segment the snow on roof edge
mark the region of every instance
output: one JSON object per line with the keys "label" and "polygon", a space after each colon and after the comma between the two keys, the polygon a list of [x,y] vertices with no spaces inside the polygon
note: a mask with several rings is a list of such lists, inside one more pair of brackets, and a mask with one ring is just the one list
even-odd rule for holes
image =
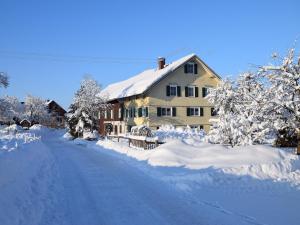
{"label": "snow on roof edge", "polygon": [[98,94],[98,96],[105,97],[108,101],[112,101],[121,98],[130,97],[136,95],[142,94],[170,73],[178,68],[187,61],[193,58],[193,57],[197,57],[200,61],[202,63],[210,70],[219,78],[221,77],[218,75],[208,66],[194,53],[192,53],[177,60],[171,63],[164,68],[160,70],[156,69],[158,68],[153,69],[149,69],[142,72],[128,79],[119,82],[113,83],[109,85]]}

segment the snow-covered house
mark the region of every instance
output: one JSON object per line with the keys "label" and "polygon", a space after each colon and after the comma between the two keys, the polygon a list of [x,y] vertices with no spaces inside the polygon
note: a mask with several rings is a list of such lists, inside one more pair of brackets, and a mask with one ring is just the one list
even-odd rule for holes
{"label": "snow-covered house", "polygon": [[46,106],[50,115],[50,120],[48,120],[46,124],[42,124],[50,127],[59,128],[63,128],[65,125],[65,114],[66,112],[56,101],[52,100],[47,100],[46,102]]}
{"label": "snow-covered house", "polygon": [[127,80],[112,84],[105,88],[99,96],[108,98],[108,102],[114,105],[113,109],[109,110],[102,116],[100,116],[100,134],[104,135],[107,127],[111,129],[114,134],[124,133],[130,130],[132,126],[141,125],[143,124],[148,126],[152,129],[156,129],[165,124],[171,124],[176,127],[185,126],[197,127],[209,131],[211,124],[210,119],[215,116],[213,106],[209,104],[205,98],[208,88],[217,86],[221,78],[206,64],[195,54],[191,54],[169,64],[165,64],[165,58],[158,58],[158,67],[156,68],[147,70]]}

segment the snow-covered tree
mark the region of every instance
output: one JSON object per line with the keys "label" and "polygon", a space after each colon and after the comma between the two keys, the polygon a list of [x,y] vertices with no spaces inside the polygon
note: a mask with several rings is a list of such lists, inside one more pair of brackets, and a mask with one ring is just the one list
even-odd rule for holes
{"label": "snow-covered tree", "polygon": [[46,102],[44,99],[30,95],[27,95],[25,99],[25,118],[32,122],[33,123],[41,123],[41,124],[46,122],[49,121],[50,117],[50,114],[47,107]]}
{"label": "snow-covered tree", "polygon": [[9,82],[7,74],[3,72],[0,72],[0,87],[5,87],[6,88],[9,84]]}
{"label": "snow-covered tree", "polygon": [[237,111],[236,104],[238,100],[236,92],[235,84],[233,81],[226,79],[228,80],[221,81],[219,85],[215,88],[211,88],[206,98],[213,106],[214,104],[215,109],[218,113],[219,118],[219,122],[215,124],[213,128],[210,132],[208,136],[208,140],[213,143],[229,144],[232,146],[236,145],[237,139],[237,132],[239,127],[239,123],[235,119],[237,115]]}
{"label": "snow-covered tree", "polygon": [[[267,78],[271,86],[268,88],[266,96],[269,100],[267,106],[265,109],[272,121],[277,132],[279,142],[284,142],[282,143],[276,143],[279,145],[288,145],[295,146],[297,141],[297,132],[300,136],[300,55],[297,60],[293,49],[291,49],[286,57],[284,57],[279,65],[273,65],[263,66],[260,71],[261,75]],[[275,58],[279,58],[276,54]]]}
{"label": "snow-covered tree", "polygon": [[10,123],[17,122],[19,117],[20,118],[22,117],[24,113],[24,109],[18,98],[11,96],[6,96],[2,98],[0,98],[0,121],[7,122],[5,123]]}
{"label": "snow-covered tree", "polygon": [[86,76],[82,81],[79,90],[75,94],[74,100],[70,107],[69,112],[67,115],[67,121],[69,129],[69,133],[74,137],[83,137],[85,132],[92,132],[97,129],[98,124],[98,115],[103,112],[107,109],[110,108],[110,104],[107,104],[105,99],[99,96],[101,89],[100,85],[95,80],[90,77]]}

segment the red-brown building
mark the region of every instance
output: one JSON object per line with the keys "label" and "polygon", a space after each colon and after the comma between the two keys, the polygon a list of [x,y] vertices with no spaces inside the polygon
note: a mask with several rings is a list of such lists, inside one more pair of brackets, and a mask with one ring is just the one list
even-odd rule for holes
{"label": "red-brown building", "polygon": [[125,133],[124,111],[123,103],[122,103],[118,101],[114,101],[110,102],[112,104],[112,108],[99,115],[99,131],[100,135],[104,136],[108,134],[112,134],[117,135]]}

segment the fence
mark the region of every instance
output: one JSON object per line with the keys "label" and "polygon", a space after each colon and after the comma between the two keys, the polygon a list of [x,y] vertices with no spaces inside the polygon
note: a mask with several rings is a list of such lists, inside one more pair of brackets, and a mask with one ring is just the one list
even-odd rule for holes
{"label": "fence", "polygon": [[128,145],[129,147],[132,146],[145,149],[146,150],[153,149],[164,143],[157,140],[154,141],[144,140],[137,138],[132,137],[120,136],[108,135],[107,138],[112,140],[113,139],[117,139],[118,143],[120,140],[121,139],[123,139],[128,141]]}

